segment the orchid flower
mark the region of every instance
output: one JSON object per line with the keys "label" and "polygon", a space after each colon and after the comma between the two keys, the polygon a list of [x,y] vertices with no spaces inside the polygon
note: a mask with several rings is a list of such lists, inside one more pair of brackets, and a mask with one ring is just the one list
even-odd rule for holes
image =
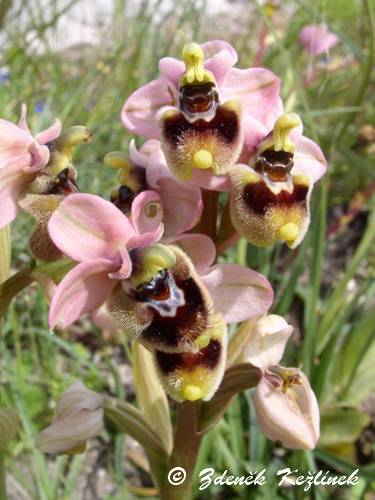
{"label": "orchid flower", "polygon": [[64,199],[52,215],[48,224],[49,233],[52,240],[62,253],[79,263],[64,278],[58,286],[51,303],[50,312],[50,324],[52,328],[58,324],[63,327],[69,326],[83,314],[92,310],[99,306],[106,300],[117,283],[129,277],[132,271],[132,263],[129,251],[151,245],[159,240],[163,232],[161,221],[162,214],[158,209],[161,200],[156,193],[145,191],[134,200],[130,219],[111,203],[91,194],[74,194]]}
{"label": "orchid flower", "polygon": [[[238,265],[230,264],[214,264],[216,257],[215,245],[209,237],[201,234],[184,234],[178,236],[170,247],[178,257],[173,272],[181,278],[178,284],[183,290],[186,303],[178,308],[175,315],[169,318],[154,320],[147,333],[159,336],[159,346],[154,342],[147,342],[137,337],[152,350],[157,372],[164,389],[171,398],[179,402],[186,400],[194,401],[200,399],[206,401],[210,399],[218,388],[225,369],[227,340],[226,325],[243,321],[264,315],[272,303],[273,293],[271,286],[265,277],[256,272]],[[103,328],[117,331],[119,323],[125,332],[130,332],[129,322],[136,322],[133,304],[120,289],[117,296],[113,295],[110,300],[97,310],[93,316],[94,322]],[[194,332],[202,321],[208,315],[210,320],[205,322],[200,335],[193,344],[194,350],[186,342],[190,331]],[[180,350],[175,341],[176,335],[186,330],[184,337],[185,341]],[[189,273],[195,280],[183,281],[181,277]],[[162,336],[166,337],[162,346],[160,342]],[[194,311],[199,311],[198,317]]]}
{"label": "orchid flower", "polygon": [[[177,400],[210,398],[220,382],[225,365],[226,331],[225,324],[244,320],[255,315],[264,314],[272,301],[272,290],[266,279],[253,271],[231,264],[212,265],[215,258],[214,243],[205,235],[180,235],[178,242],[180,246],[154,244],[161,238],[160,223],[162,214],[152,222],[144,215],[151,212],[147,205],[161,201],[153,191],[143,191],[133,201],[130,219],[112,204],[92,195],[76,194],[65,199],[51,217],[49,224],[50,236],[58,248],[66,255],[81,263],[70,271],[58,286],[51,303],[50,322],[52,327],[59,323],[66,327],[82,315],[104,304],[111,322],[128,334],[139,340],[154,352],[157,368],[168,393]],[[182,248],[189,250],[196,262],[200,275]],[[202,377],[202,369],[207,368],[207,378]],[[143,215],[142,228],[137,223]],[[208,364],[201,365],[204,359],[211,360]],[[139,233],[135,235],[135,224]]]}
{"label": "orchid flower", "polygon": [[252,122],[245,140],[245,146],[242,158],[248,161],[249,165],[239,164],[230,173],[232,183],[231,198],[231,216],[234,228],[256,246],[267,246],[275,244],[279,240],[285,241],[290,248],[296,248],[304,238],[310,222],[310,198],[312,187],[326,171],[327,165],[325,157],[317,144],[302,135],[302,122],[296,113],[284,113],[278,117],[272,130],[268,133],[262,124]]}
{"label": "orchid flower", "polygon": [[216,257],[216,250],[213,242],[209,237],[199,234],[185,234],[179,236],[175,241],[191,258],[203,284],[207,287],[213,302],[215,313],[214,322],[209,330],[199,338],[200,349],[196,352],[173,353],[156,350],[154,354],[155,364],[161,383],[170,397],[179,402],[186,400],[194,401],[200,399],[207,401],[212,398],[219,385],[225,370],[227,342],[226,325],[261,316],[266,312],[272,303],[273,295],[272,289],[266,278],[256,272],[238,265],[230,264],[214,264]]}
{"label": "orchid flower", "polygon": [[305,375],[298,368],[283,368],[279,363],[283,355],[286,343],[292,333],[293,329],[282,317],[275,315],[268,315],[257,321],[243,349],[242,361],[246,361],[259,368],[262,372],[262,377],[256,388],[253,398],[258,423],[261,430],[268,438],[274,441],[280,441],[285,448],[300,449],[314,449],[319,438],[319,410],[316,398]]}
{"label": "orchid flower", "polygon": [[329,31],[327,25],[324,23],[320,24],[314,24],[306,26],[302,29],[300,33],[298,38],[300,43],[306,51],[313,55],[319,55],[326,52],[331,48],[335,46],[339,41],[339,37],[335,34]]}
{"label": "orchid flower", "polygon": [[36,443],[37,447],[42,451],[48,453],[78,453],[83,451],[88,440],[99,436],[104,429],[104,416],[103,405],[104,397],[86,388],[82,382],[78,381],[74,383],[65,391],[57,405],[56,411],[56,415],[51,425],[39,433]]}
{"label": "orchid flower", "polygon": [[2,209],[0,215],[0,229],[14,220],[20,210],[18,201],[23,191],[33,182],[49,161],[50,155],[48,144],[60,134],[61,128],[61,122],[58,120],[49,128],[33,136],[28,127],[26,121],[26,117],[27,109],[25,104],[22,105],[20,120],[18,126],[6,120],[0,119],[0,195],[2,202]]}
{"label": "orchid flower", "polygon": [[0,227],[7,224],[13,220],[21,208],[28,212],[38,221],[30,239],[30,249],[35,257],[47,261],[52,261],[61,257],[61,253],[50,239],[47,230],[47,224],[50,216],[65,196],[79,191],[76,182],[76,171],[71,162],[72,158],[72,149],[77,144],[89,142],[91,138],[91,132],[83,126],[73,126],[60,135],[62,125],[58,119],[53,126],[37,135],[33,138],[26,123],[26,106],[23,104],[20,122],[18,126],[0,119],[0,143],[2,147],[0,153],[0,164],[4,166],[0,172],[0,193],[4,206],[0,216]]}
{"label": "orchid flower", "polygon": [[124,153],[118,152],[113,152],[106,155],[104,162],[108,165],[119,169],[119,175],[120,187],[112,192],[111,201],[126,215],[130,214],[132,202],[137,194],[146,190],[152,190],[160,196],[163,210],[164,240],[168,239],[191,229],[199,222],[203,207],[201,192],[199,187],[188,181],[178,181],[171,173],[166,164],[164,156],[161,150],[159,141],[148,139],[138,151],[133,140],[130,144],[130,161]]}
{"label": "orchid flower", "polygon": [[[215,309],[216,314],[220,314],[226,324],[237,323],[264,315],[271,305],[273,300],[273,290],[267,279],[261,274],[248,268],[235,264],[223,263],[215,264],[216,256],[215,244],[208,236],[201,234],[187,233],[178,236],[170,242],[182,249],[184,254],[189,257],[194,266],[195,273],[199,278],[200,285],[206,287],[209,293],[211,306]],[[104,328],[111,330],[119,329],[116,323],[112,321],[108,311],[108,305],[95,312],[94,319],[95,323]]]}
{"label": "orchid flower", "polygon": [[77,173],[72,163],[72,148],[78,144],[90,142],[91,132],[84,126],[72,126],[55,141],[50,142],[51,155],[48,164],[38,175],[23,193],[19,201],[20,207],[36,219],[37,224],[33,231],[29,242],[30,250],[35,257],[50,262],[61,258],[62,254],[49,237],[47,226],[50,217],[65,197],[73,193],[80,192],[76,183]]}
{"label": "orchid flower", "polygon": [[231,45],[224,41],[216,40],[199,45],[195,43],[185,45],[182,52],[182,61],[171,57],[164,58],[159,62],[160,77],[134,92],[126,101],[121,112],[122,123],[130,132],[152,138],[160,138],[168,165],[177,178],[188,180],[194,176],[198,183],[201,176],[203,183],[208,184],[212,175],[226,174],[236,161],[241,151],[243,139],[243,124],[248,115],[267,126],[279,112],[281,104],[279,96],[279,79],[271,72],[263,68],[239,69],[233,67],[237,61],[237,54]]}

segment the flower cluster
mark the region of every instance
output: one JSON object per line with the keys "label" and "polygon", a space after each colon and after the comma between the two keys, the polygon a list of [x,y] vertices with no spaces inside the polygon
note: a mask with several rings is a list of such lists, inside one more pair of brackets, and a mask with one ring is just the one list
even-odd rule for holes
{"label": "flower cluster", "polygon": [[281,240],[294,249],[303,239],[310,221],[309,204],[312,186],[326,171],[326,161],[319,147],[312,141],[302,135],[302,122],[296,113],[285,113],[279,93],[280,81],[271,71],[262,68],[240,69],[234,67],[237,61],[237,54],[227,42],[213,41],[199,45],[194,43],[184,46],[181,60],[166,57],[159,62],[160,77],[136,91],[126,100],[121,113],[122,123],[131,133],[159,140],[168,167],[178,179],[189,180],[202,188],[230,192],[232,223],[239,234],[258,246],[270,246]]}
{"label": "flower cluster", "polygon": [[[122,122],[127,131],[147,139],[139,149],[131,140],[128,155],[123,152],[109,152],[103,162],[118,171],[118,182],[108,201],[94,194],[79,193],[72,158],[72,146],[89,141],[91,134],[85,127],[76,126],[61,134],[60,122],[33,136],[27,126],[23,107],[19,126],[0,120],[0,193],[2,201],[1,227],[11,222],[22,207],[38,220],[29,244],[34,257],[50,262],[65,256],[73,261],[71,269],[57,285],[50,305],[49,322],[51,328],[67,328],[87,312],[96,324],[108,330],[121,330],[151,351],[157,374],[167,394],[177,402],[202,400],[209,401],[220,386],[227,364],[227,325],[251,319],[256,325],[243,347],[242,358],[261,370],[262,375],[254,399],[260,425],[265,434],[289,447],[313,448],[319,436],[319,412],[306,377],[296,369],[287,369],[279,366],[285,342],[291,331],[289,326],[265,316],[272,303],[273,291],[265,276],[245,267],[228,263],[216,263],[220,252],[241,236],[257,246],[270,246],[281,240],[294,249],[303,239],[310,223],[309,204],[313,185],[325,173],[326,161],[319,147],[302,134],[302,122],[296,113],[285,112],[280,96],[280,81],[271,71],[261,68],[237,69],[237,53],[227,42],[213,41],[199,45],[194,42],[183,47],[182,60],[167,57],[160,60],[160,77],[137,90],[126,101],[121,112]],[[45,450],[55,450],[53,428],[60,428],[71,414],[78,426],[65,450],[81,445],[81,415],[92,415],[95,429],[102,429],[101,399],[92,395],[77,405],[71,404],[84,389],[76,385],[65,397],[57,411],[63,415],[41,437]],[[226,241],[220,243],[216,207],[214,213],[206,200],[219,195],[227,200],[227,213],[221,215],[221,227],[231,222]]]}

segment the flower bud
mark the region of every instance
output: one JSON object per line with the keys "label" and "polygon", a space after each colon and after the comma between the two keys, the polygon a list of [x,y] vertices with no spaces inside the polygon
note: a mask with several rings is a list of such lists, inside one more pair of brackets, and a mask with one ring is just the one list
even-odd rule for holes
{"label": "flower bud", "polygon": [[215,324],[210,331],[207,332],[207,344],[195,353],[169,353],[158,351],[154,352],[157,371],[163,386],[168,395],[177,402],[202,400],[207,401],[211,399],[219,386],[223,376],[225,368],[227,343],[227,338],[226,327],[221,317],[217,315]]}
{"label": "flower bud", "polygon": [[78,381],[71,385],[61,398],[57,405],[56,411],[56,415],[51,425],[39,433],[36,444],[41,451],[48,453],[78,453],[84,451],[87,440],[99,436],[104,427],[103,418],[103,397],[100,395],[86,388],[82,382]]}
{"label": "flower bud", "polygon": [[252,329],[243,349],[241,360],[245,362],[249,362],[253,365],[259,368],[264,372],[270,367],[277,365],[280,361],[283,355],[286,343],[294,328],[286,322],[285,319],[277,315],[268,315],[261,318],[257,321]]}
{"label": "flower bud", "polygon": [[129,159],[127,155],[121,152],[114,151],[107,154],[104,158],[104,162],[107,166],[118,169],[118,179],[120,183],[120,187],[112,191],[111,196],[111,202],[126,215],[131,214],[131,206],[134,199],[139,193],[148,189],[146,177],[146,169],[136,165]]}
{"label": "flower bud", "polygon": [[177,246],[155,245],[146,249],[136,249],[130,252],[134,271],[129,280],[122,281],[115,287],[107,304],[108,313],[119,328],[151,349],[155,349],[166,352],[197,352],[202,346],[202,342],[208,343],[207,334],[215,323],[213,303],[211,297],[194,268],[192,263],[186,254]]}
{"label": "flower bud", "polygon": [[261,431],[271,440],[278,441],[287,448],[296,449],[314,449],[319,438],[319,410],[316,398],[305,375],[297,369],[290,368],[274,367],[263,376],[256,389],[253,399],[258,423]]}

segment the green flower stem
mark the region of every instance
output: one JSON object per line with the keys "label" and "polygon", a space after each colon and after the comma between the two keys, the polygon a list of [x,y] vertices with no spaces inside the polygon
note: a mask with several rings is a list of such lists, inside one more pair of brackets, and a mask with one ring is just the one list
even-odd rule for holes
{"label": "green flower stem", "polygon": [[246,239],[245,238],[241,238],[238,243],[237,246],[237,262],[238,264],[246,267],[247,265],[247,249],[248,243]]}
{"label": "green flower stem", "polygon": [[5,452],[0,452],[0,500],[7,500],[6,487],[6,480],[5,459]]}
{"label": "green flower stem", "polygon": [[[161,496],[162,500],[191,500],[195,466],[203,434],[198,433],[198,420],[197,403],[185,402],[177,405],[177,422],[174,445],[170,459],[167,472],[167,476]],[[186,473],[186,479],[180,484],[172,484],[168,479],[168,473],[176,467],[180,467],[184,469]]]}

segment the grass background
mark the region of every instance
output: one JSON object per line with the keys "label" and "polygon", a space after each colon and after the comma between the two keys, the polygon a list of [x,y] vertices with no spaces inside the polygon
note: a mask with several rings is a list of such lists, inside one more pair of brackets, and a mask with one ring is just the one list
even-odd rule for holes
{"label": "grass background", "polygon": [[[115,0],[106,3],[106,14],[94,20],[79,19],[82,29],[89,23],[97,38],[89,43],[68,44],[70,38],[76,40],[80,1],[0,0],[0,102],[2,118],[16,121],[22,100],[29,105],[29,124],[34,132],[48,125],[58,115],[65,126],[84,124],[95,132],[92,144],[77,148],[75,159],[81,189],[108,197],[115,183],[114,172],[103,165],[102,158],[110,150],[126,150],[129,138],[119,122],[119,111],[126,97],[137,87],[155,77],[160,56],[178,55],[184,42],[222,38],[232,43],[239,54],[239,67],[248,67],[261,58],[263,39],[265,44],[262,64],[281,76],[285,109],[299,112],[305,124],[305,134],[320,144],[329,162],[329,172],[314,190],[311,228],[302,246],[293,252],[279,246],[261,251],[242,241],[225,259],[247,265],[267,275],[275,289],[276,299],[272,311],[284,315],[296,327],[285,357],[285,365],[302,366],[318,395],[322,416],[322,438],[315,452],[290,452],[267,441],[258,430],[249,392],[240,395],[230,407],[224,420],[204,439],[197,470],[208,466],[237,473],[267,467],[268,485],[259,489],[213,487],[208,494],[213,498],[310,498],[299,488],[278,490],[274,471],[286,466],[303,470],[327,469],[344,473],[360,467],[360,483],[351,489],[315,488],[311,494],[315,498],[369,498],[375,482],[374,447],[375,383],[374,232],[374,138],[364,142],[362,126],[374,122],[374,0],[345,0],[325,1],[285,0],[273,9],[255,1],[233,1],[224,13],[226,2],[185,1]],[[80,378],[91,388],[135,399],[129,367],[130,350],[127,342],[116,345],[84,320],[60,335],[50,335],[47,324],[47,305],[40,289],[32,286],[18,296],[9,309],[0,339],[0,392],[2,404],[17,407],[24,427],[8,453],[8,488],[13,499],[122,499],[153,495],[140,450],[131,440],[110,430],[101,438],[92,442],[86,455],[48,459],[34,448],[35,434],[50,422],[56,400],[69,383]],[[311,58],[297,43],[298,34],[303,25],[324,22],[340,37],[340,43],[327,55]],[[30,261],[27,245],[32,220],[23,214],[13,226],[13,268],[18,271]]]}

